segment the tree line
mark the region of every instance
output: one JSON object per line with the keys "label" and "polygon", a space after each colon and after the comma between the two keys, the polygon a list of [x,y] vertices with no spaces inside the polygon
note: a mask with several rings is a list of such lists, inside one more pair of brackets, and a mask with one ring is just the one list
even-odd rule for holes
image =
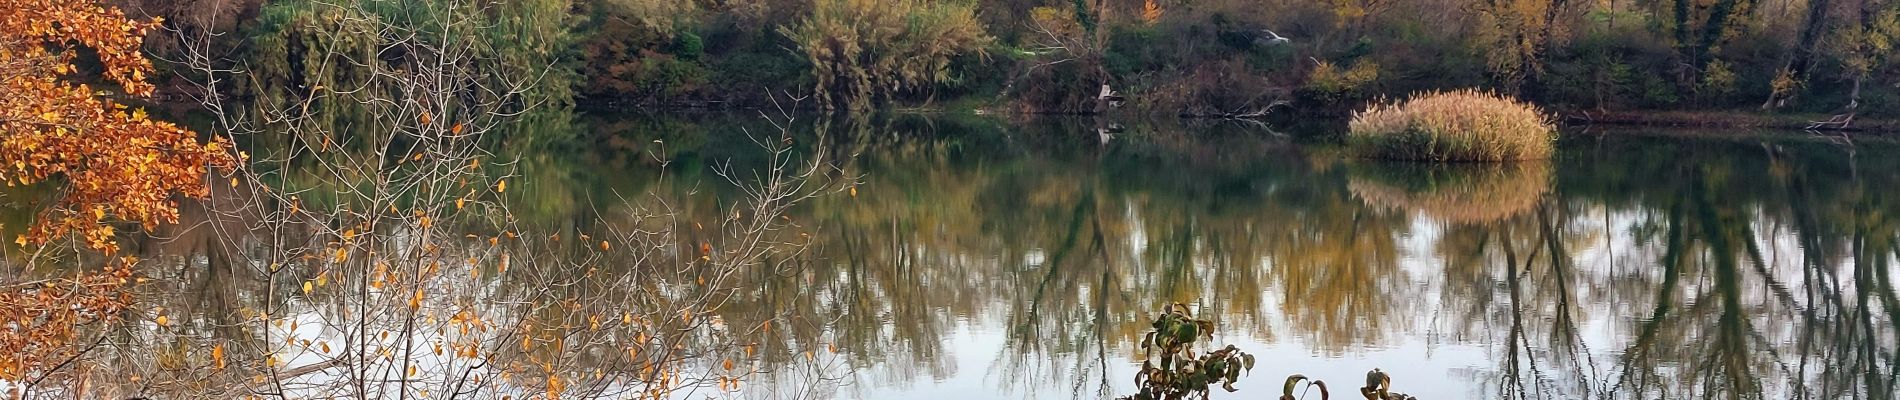
{"label": "tree line", "polygon": [[[534,0],[478,9],[528,42],[498,41],[495,60],[549,66],[546,98],[560,104],[688,106],[761,105],[768,94],[810,95],[819,108],[864,110],[919,107],[1031,112],[1098,112],[1108,88],[1141,109],[1197,115],[1249,114],[1288,104],[1302,110],[1348,110],[1380,96],[1398,96],[1425,89],[1483,87],[1565,110],[1741,110],[1889,114],[1900,97],[1892,56],[1900,30],[1900,2],[1883,0],[692,0]],[[130,13],[161,17],[175,30],[234,32],[216,39],[232,64],[245,66],[257,84],[236,89],[238,98],[255,99],[289,95],[322,74],[350,74],[350,68],[315,68],[312,60],[297,60],[304,48],[351,45],[376,54],[374,32],[353,39],[314,33],[346,31],[321,26],[322,15],[346,7],[397,16],[403,2],[364,0],[337,3],[302,0],[124,0]],[[148,47],[161,56],[181,45],[158,38]]]}

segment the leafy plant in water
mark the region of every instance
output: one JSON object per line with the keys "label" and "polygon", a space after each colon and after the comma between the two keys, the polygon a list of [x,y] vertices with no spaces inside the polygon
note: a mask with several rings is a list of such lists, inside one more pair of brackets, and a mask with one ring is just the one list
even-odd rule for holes
{"label": "leafy plant in water", "polygon": [[[1390,391],[1390,376],[1379,369],[1375,368],[1367,373],[1367,385],[1358,389],[1361,394],[1366,400],[1417,400],[1417,398],[1406,394]],[[1289,375],[1283,386],[1283,393],[1279,400],[1296,400],[1305,398],[1306,394],[1316,387],[1319,389],[1320,400],[1328,400],[1331,394],[1323,380],[1310,379],[1300,374]],[[1301,381],[1307,381],[1307,385],[1298,397],[1293,393]]]}
{"label": "leafy plant in water", "polygon": [[[1321,380],[1310,380],[1302,374],[1293,374],[1288,377],[1283,387],[1283,395],[1278,399],[1283,400],[1294,400],[1304,398],[1305,394],[1316,386],[1319,390],[1321,400],[1325,400],[1329,399],[1329,392],[1325,383]],[[1294,390],[1300,381],[1307,381],[1306,389],[1301,391],[1301,396],[1297,397],[1293,395]]]}
{"label": "leafy plant in water", "polygon": [[1366,374],[1367,385],[1359,389],[1361,394],[1368,400],[1417,400],[1417,398],[1403,393],[1394,392],[1390,392],[1391,382],[1389,375],[1376,368]]}
{"label": "leafy plant in water", "polygon": [[1185,305],[1177,304],[1168,305],[1152,324],[1153,331],[1145,335],[1141,343],[1142,350],[1147,359],[1136,377],[1136,383],[1140,390],[1137,394],[1124,398],[1139,400],[1166,400],[1191,398],[1198,394],[1203,400],[1207,397],[1210,386],[1218,383],[1229,392],[1237,391],[1233,386],[1243,371],[1250,371],[1255,362],[1254,356],[1240,351],[1232,345],[1197,356],[1193,345],[1203,337],[1211,339],[1214,324],[1209,320],[1193,318]]}

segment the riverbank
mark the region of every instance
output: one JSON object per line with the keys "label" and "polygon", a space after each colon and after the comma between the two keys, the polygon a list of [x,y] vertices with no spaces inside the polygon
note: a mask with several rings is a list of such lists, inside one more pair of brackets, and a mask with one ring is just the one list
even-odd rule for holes
{"label": "riverbank", "polygon": [[[1764,114],[1729,111],[1650,111],[1628,110],[1600,112],[1580,110],[1557,112],[1556,117],[1565,124],[1580,125],[1613,125],[1679,127],[1811,130],[1819,121],[1840,121],[1837,115],[1815,114]],[[1824,130],[1872,133],[1885,135],[1900,131],[1900,120],[1857,118],[1842,126],[1828,123]]]}

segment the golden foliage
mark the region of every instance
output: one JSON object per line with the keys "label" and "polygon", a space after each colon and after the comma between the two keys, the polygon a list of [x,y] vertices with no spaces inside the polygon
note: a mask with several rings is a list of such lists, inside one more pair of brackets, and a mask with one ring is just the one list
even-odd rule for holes
{"label": "golden foliage", "polygon": [[1794,76],[1793,71],[1787,68],[1783,68],[1778,71],[1776,76],[1770,83],[1772,94],[1774,98],[1786,98],[1793,95],[1803,84],[1801,80]]}
{"label": "golden foliage", "polygon": [[1363,157],[1441,162],[1460,161],[1506,161],[1550,158],[1554,146],[1555,128],[1537,107],[1495,94],[1473,90],[1457,90],[1446,92],[1426,92],[1400,103],[1376,105],[1355,114],[1349,125],[1348,140],[1356,152]]}
{"label": "golden foliage", "polygon": [[1158,21],[1163,14],[1163,11],[1155,0],[1146,0],[1143,7],[1142,18],[1145,24],[1152,24]]}
{"label": "golden foliage", "polygon": [[1030,18],[1035,26],[1048,30],[1051,34],[1063,36],[1073,36],[1080,35],[1084,29],[1074,18],[1074,13],[1062,8],[1047,6],[1040,6],[1031,10]]}
{"label": "golden foliage", "polygon": [[1379,77],[1379,65],[1375,62],[1360,58],[1348,68],[1342,70],[1334,64],[1326,61],[1318,61],[1316,67],[1309,73],[1306,89],[1322,102],[1335,103],[1351,98],[1358,94],[1366,91]]}
{"label": "golden foliage", "polygon": [[11,184],[29,185],[53,179],[63,180],[66,193],[58,207],[47,210],[30,233],[30,240],[41,242],[70,233],[78,233],[94,250],[116,250],[111,227],[103,224],[108,216],[139,222],[146,228],[178,218],[172,195],[204,196],[207,189],[203,181],[210,167],[231,165],[223,141],[199,142],[194,134],[169,123],[148,120],[143,110],[131,109],[113,100],[100,88],[73,82],[75,45],[93,49],[103,67],[103,77],[124,95],[149,96],[155,89],[144,79],[154,68],[140,52],[143,35],[157,22],[136,22],[125,17],[121,11],[88,1],[44,0],[0,0],[0,94],[0,146],[0,178]]}
{"label": "golden foliage", "polygon": [[1489,70],[1496,77],[1508,85],[1516,85],[1526,78],[1542,75],[1544,68],[1541,58],[1553,40],[1566,36],[1561,19],[1553,19],[1561,10],[1553,7],[1561,7],[1563,3],[1550,0],[1504,0],[1475,3],[1469,8],[1475,18],[1476,50],[1483,55]]}

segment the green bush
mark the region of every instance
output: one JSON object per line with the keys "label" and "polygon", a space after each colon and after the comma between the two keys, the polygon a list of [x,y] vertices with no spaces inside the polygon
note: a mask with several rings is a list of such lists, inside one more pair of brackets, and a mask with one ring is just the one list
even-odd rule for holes
{"label": "green bush", "polygon": [[1340,68],[1329,62],[1321,61],[1309,72],[1307,82],[1302,90],[1305,98],[1326,105],[1338,104],[1362,100],[1372,86],[1379,78],[1379,66],[1376,62],[1360,59],[1352,64],[1350,68]]}
{"label": "green bush", "polygon": [[1364,111],[1356,113],[1349,125],[1348,141],[1353,151],[1362,156],[1373,158],[1445,162],[1506,161],[1549,158],[1553,150],[1555,129],[1542,112],[1534,106],[1494,94],[1472,90],[1459,90],[1446,92],[1427,92],[1396,104],[1375,105]]}

